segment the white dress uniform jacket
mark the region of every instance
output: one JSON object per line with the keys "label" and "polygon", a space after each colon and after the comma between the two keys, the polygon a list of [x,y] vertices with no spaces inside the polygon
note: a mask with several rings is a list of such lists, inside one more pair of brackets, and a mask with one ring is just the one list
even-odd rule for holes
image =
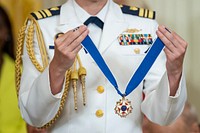
{"label": "white dress uniform jacket", "polygon": [[[169,84],[165,66],[166,62],[166,58],[164,52],[162,51],[146,76],[144,80],[131,94],[126,97],[131,101],[133,109],[131,114],[129,114],[126,118],[122,118],[116,114],[114,110],[116,103],[121,97],[100,70],[89,54],[86,54],[83,48],[79,53],[82,63],[87,70],[86,85],[87,104],[83,107],[82,100],[82,94],[80,85],[78,89],[78,110],[74,111],[74,101],[72,88],[70,89],[63,112],[57,121],[49,130],[49,132],[56,133],[138,133],[142,132],[141,126],[143,113],[151,120],[162,125],[168,124],[175,120],[181,113],[186,99],[186,88],[184,75],[182,75],[178,91],[174,97],[169,96]],[[104,59],[115,77],[121,92],[125,92],[126,86],[146,54],[145,51],[151,46],[147,45],[134,45],[122,46],[117,39],[119,35],[128,29],[139,29],[139,34],[151,34],[154,40],[157,37],[155,33],[158,26],[157,22],[155,20],[122,13],[120,6],[109,0],[107,15],[105,16],[104,27],[98,48]],[[20,88],[19,99],[19,105],[23,118],[30,124],[38,127],[42,126],[48,122],[54,117],[58,110],[63,92],[56,95],[52,94],[50,89],[49,72],[49,66],[41,73],[37,70],[30,60],[25,46],[24,45],[23,57],[23,71]],[[57,33],[62,32],[64,33],[83,24],[77,16],[73,4],[73,0],[68,0],[65,4],[61,6],[60,13],[61,14],[38,20],[38,23],[41,29],[50,62],[54,55],[54,50],[48,47],[54,45],[54,38]],[[36,37],[34,37],[34,49],[37,60],[41,63],[41,55],[38,46],[38,42]],[[101,85],[104,89],[104,93],[99,93],[96,88]],[[96,116],[96,111],[99,110],[103,111],[103,116],[99,117]],[[136,54],[134,51],[135,47],[140,49],[140,53]],[[142,93],[145,92],[145,99],[143,102]]]}

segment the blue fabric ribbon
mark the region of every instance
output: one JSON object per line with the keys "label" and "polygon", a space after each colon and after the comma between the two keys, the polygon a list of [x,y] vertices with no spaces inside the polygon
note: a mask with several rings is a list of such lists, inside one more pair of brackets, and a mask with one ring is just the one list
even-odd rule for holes
{"label": "blue fabric ribbon", "polygon": [[105,62],[103,58],[99,52],[95,45],[89,36],[85,36],[87,37],[82,41],[83,48],[84,47],[91,56],[103,73],[110,82],[115,88],[118,94],[122,96],[123,97],[128,96],[133,90],[137,88],[137,87],[141,82],[144,78],[147,73],[160,53],[164,46],[163,42],[158,37],[156,40],[153,44],[149,50],[147,54],[138,68],[135,73],[130,80],[126,88],[125,93],[121,93],[119,89],[116,81],[113,75],[108,67]]}

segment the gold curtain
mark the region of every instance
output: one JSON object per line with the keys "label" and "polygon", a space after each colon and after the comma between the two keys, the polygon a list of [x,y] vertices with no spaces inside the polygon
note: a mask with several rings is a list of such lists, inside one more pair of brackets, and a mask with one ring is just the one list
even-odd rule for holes
{"label": "gold curtain", "polygon": [[39,10],[41,8],[42,2],[39,0],[0,0],[0,5],[3,6],[3,7],[7,12],[10,18],[12,25],[13,29],[13,33],[16,41],[17,35],[19,30],[23,24],[26,18],[29,13],[35,11],[35,10]]}

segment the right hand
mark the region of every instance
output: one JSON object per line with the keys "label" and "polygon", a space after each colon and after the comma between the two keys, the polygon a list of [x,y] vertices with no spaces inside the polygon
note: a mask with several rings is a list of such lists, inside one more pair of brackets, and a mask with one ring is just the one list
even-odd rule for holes
{"label": "right hand", "polygon": [[82,25],[82,26],[75,28],[77,29],[71,30],[69,31],[64,34],[55,40],[55,48],[53,60],[52,59],[51,65],[57,66],[55,67],[60,70],[60,71],[65,73],[65,71],[71,67],[74,61],[77,54],[80,50],[82,48],[81,43],[87,35],[88,35],[89,31],[85,25]]}
{"label": "right hand", "polygon": [[82,48],[81,43],[85,38],[88,35],[89,31],[85,25],[83,25],[73,30],[71,30],[59,37],[55,40],[55,45],[54,56],[51,62],[49,67],[50,81],[50,85],[52,94],[54,94],[54,95],[60,92],[62,88],[65,76],[66,71],[72,66],[76,57],[76,56],[80,50]]}

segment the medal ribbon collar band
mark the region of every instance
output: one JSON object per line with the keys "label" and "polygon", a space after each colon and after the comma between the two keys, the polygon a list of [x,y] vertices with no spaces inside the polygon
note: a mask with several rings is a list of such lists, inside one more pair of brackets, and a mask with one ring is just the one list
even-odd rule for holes
{"label": "medal ribbon collar band", "polygon": [[93,59],[99,67],[106,77],[115,88],[118,94],[122,96],[123,97],[128,96],[140,83],[144,78],[147,73],[151,67],[164,46],[163,42],[158,37],[156,40],[149,50],[147,54],[138,68],[135,73],[130,80],[126,88],[125,93],[121,93],[119,89],[116,81],[113,75],[108,67],[105,62],[103,58],[99,52],[95,45],[89,36],[85,36],[87,37],[82,41],[82,44],[87,51],[91,55]]}
{"label": "medal ribbon collar band", "polygon": [[116,104],[115,111],[115,113],[122,117],[125,117],[132,112],[132,110],[131,101],[127,101],[129,100],[124,98],[129,95],[133,90],[137,88],[138,84],[139,85],[146,75],[156,59],[160,53],[164,46],[163,42],[158,37],[152,45],[148,52],[144,58],[142,62],[130,80],[126,88],[125,93],[121,93],[119,89],[116,81],[113,75],[108,67],[105,62],[103,58],[99,52],[95,45],[89,36],[87,35],[85,39],[82,42],[83,47],[87,50],[92,57],[105,76],[114,87],[119,95],[123,96],[122,97]]}

